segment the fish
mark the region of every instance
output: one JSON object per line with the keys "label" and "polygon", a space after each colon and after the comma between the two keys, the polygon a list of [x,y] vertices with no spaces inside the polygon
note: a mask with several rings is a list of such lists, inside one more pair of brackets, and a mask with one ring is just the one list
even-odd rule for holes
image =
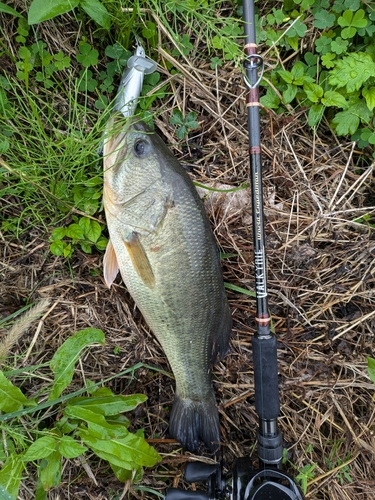
{"label": "fish", "polygon": [[202,441],[209,451],[217,455],[220,449],[220,425],[215,396],[212,385],[211,366],[228,352],[232,323],[231,313],[224,286],[219,253],[215,238],[202,202],[190,177],[159,136],[137,117],[129,118],[127,98],[115,102],[116,111],[107,123],[103,151],[103,204],[110,237],[103,260],[103,274],[106,285],[110,287],[120,271],[124,283],[146,322],[164,350],[174,375],[176,387],[169,422],[169,435],[177,440],[188,451],[196,451]]}

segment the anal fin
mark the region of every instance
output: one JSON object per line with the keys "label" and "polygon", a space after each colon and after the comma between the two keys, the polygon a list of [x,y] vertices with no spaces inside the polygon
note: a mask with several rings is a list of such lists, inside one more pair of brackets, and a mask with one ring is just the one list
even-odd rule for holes
{"label": "anal fin", "polygon": [[124,242],[129,255],[133,265],[138,275],[147,287],[153,288],[155,284],[155,277],[150,264],[149,260],[145,251],[140,241],[138,233],[133,232],[131,237],[129,241]]}

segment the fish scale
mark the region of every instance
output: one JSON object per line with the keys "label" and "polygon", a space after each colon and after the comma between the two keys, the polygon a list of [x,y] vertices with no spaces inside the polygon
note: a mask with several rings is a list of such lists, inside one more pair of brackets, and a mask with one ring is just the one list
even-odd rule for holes
{"label": "fish scale", "polygon": [[203,205],[190,178],[159,137],[144,124],[133,120],[124,124],[122,131],[107,139],[104,145],[104,205],[110,238],[104,261],[104,277],[109,287],[119,270],[126,286],[148,325],[159,341],[167,357],[175,377],[176,391],[170,418],[170,435],[178,439],[187,450],[194,451],[202,440],[212,452],[218,451],[220,440],[219,419],[211,379],[211,363],[227,352],[231,325],[231,316],[223,282],[218,249]]}

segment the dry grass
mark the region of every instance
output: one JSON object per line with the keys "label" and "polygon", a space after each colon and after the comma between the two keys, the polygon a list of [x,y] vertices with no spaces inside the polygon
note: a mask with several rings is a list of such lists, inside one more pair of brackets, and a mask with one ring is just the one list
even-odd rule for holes
{"label": "dry grass", "polygon": [[[279,344],[279,366],[282,409],[280,423],[286,441],[290,446],[291,460],[299,469],[307,464],[317,464],[315,479],[309,485],[307,498],[338,500],[371,499],[375,488],[374,451],[375,410],[373,397],[374,387],[367,375],[366,356],[374,356],[375,302],[375,240],[373,228],[354,221],[362,215],[375,212],[373,166],[367,157],[350,143],[340,143],[324,122],[317,135],[308,129],[303,111],[283,118],[267,111],[262,117],[265,203],[270,306]],[[17,241],[0,234],[0,312],[4,318],[28,302],[43,298],[49,298],[54,307],[19,342],[8,362],[14,367],[40,364],[50,359],[55,351],[70,334],[88,326],[102,329],[106,335],[106,347],[91,349],[77,368],[72,388],[80,388],[85,379],[99,381],[141,361],[169,371],[166,358],[119,280],[109,292],[97,270],[102,268],[102,255],[76,252],[69,265],[49,253],[46,233],[36,227]],[[172,59],[160,48],[159,59],[164,79],[170,79],[173,92],[159,107],[156,125],[168,143],[176,142],[168,119],[177,105],[184,113],[192,110],[198,113],[200,127],[188,142],[175,145],[172,149],[197,182],[204,184],[238,186],[248,179],[246,115],[242,77],[230,63],[214,72],[204,60],[191,58],[173,61],[182,73],[175,77],[165,69],[164,58]],[[230,354],[214,368],[214,383],[221,415],[223,463],[229,469],[236,457],[252,454],[257,430],[257,418],[253,405],[254,392],[251,351],[251,337],[254,331],[254,302],[251,297],[228,291],[234,322]],[[173,380],[165,374],[142,369],[135,376],[114,380],[111,389],[118,393],[144,392],[150,399],[132,415],[134,428],[142,427],[165,459],[155,470],[146,470],[142,484],[163,492],[166,484],[180,485],[183,464],[193,455],[182,454],[178,444],[168,439],[168,413],[173,397]],[[248,191],[220,195],[205,202],[222,252],[239,254],[223,261],[225,281],[253,290],[252,236]],[[111,499],[111,491],[120,492],[122,487],[103,464],[94,460],[90,465],[93,476],[82,473],[81,463],[66,461],[62,485],[49,493],[49,499]],[[41,369],[35,375],[29,388],[30,394],[37,393],[45,377]],[[31,499],[34,479],[32,473],[23,487],[20,499]],[[45,41],[54,45],[54,50],[67,49],[63,38],[50,37],[46,29]],[[11,214],[14,203],[3,197],[0,205]],[[152,498],[149,494],[131,490],[131,498]],[[353,480],[339,483],[345,469]],[[120,347],[120,355],[113,353],[116,346]]]}

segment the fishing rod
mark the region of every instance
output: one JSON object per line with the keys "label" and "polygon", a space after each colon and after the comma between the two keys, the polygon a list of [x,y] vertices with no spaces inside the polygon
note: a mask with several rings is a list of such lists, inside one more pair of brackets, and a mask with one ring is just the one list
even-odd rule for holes
{"label": "fishing rod", "polygon": [[280,410],[277,357],[277,343],[276,336],[270,329],[270,318],[268,310],[268,298],[266,274],[266,261],[262,183],[262,169],[260,135],[259,100],[259,86],[263,73],[264,65],[263,58],[257,52],[255,25],[254,0],[243,0],[243,12],[245,36],[244,55],[244,79],[248,89],[246,97],[248,121],[250,171],[250,182],[252,194],[252,212],[256,305],[256,332],[253,337],[252,342],[254,373],[255,407],[259,420],[257,440],[258,467],[254,467],[253,461],[249,457],[239,458],[230,474],[223,477],[221,464],[188,463],[185,468],[185,479],[189,482],[206,481],[206,491],[188,491],[171,488],[166,493],[166,500],[284,500],[304,500],[296,484],[281,468],[283,445],[283,437],[278,425],[278,418]]}

